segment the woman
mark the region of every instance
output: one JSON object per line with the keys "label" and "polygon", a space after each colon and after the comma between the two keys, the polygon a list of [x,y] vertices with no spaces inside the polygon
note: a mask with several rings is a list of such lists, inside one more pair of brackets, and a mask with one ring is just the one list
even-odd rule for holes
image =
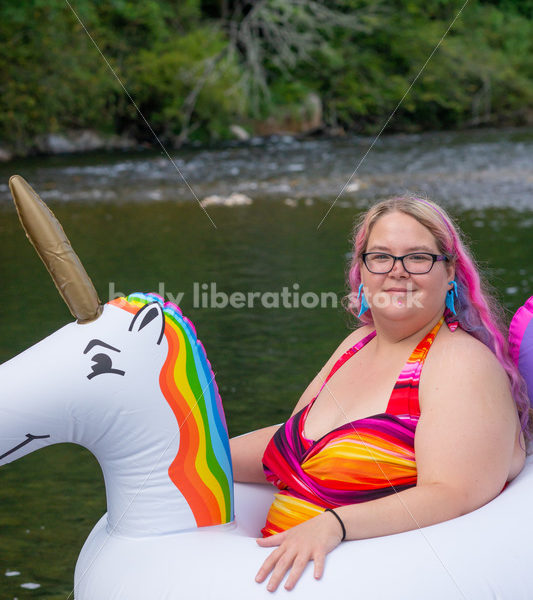
{"label": "woman", "polygon": [[230,441],[236,481],[265,482],[265,476],[280,489],[269,512],[260,545],[274,548],[255,578],[261,583],[270,575],[267,589],[274,591],[288,571],[285,588],[292,589],[309,561],[314,560],[314,577],[321,578],[326,555],[344,539],[353,540],[391,534],[431,525],[470,512],[493,499],[524,466],[528,413],[524,384],[507,354],[506,341],[491,301],[482,289],[478,272],[448,215],[434,203],[416,198],[395,198],[377,204],[364,215],[354,233],[354,255],[349,273],[352,304],[363,324],[343,341],[303,394],[286,424],[262,429]]}

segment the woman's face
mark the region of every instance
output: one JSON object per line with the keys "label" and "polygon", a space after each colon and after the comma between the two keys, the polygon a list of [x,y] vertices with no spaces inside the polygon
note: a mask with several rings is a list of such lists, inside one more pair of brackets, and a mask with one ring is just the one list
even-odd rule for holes
{"label": "woman's face", "polygon": [[[444,311],[446,291],[452,287],[448,284],[454,277],[454,269],[448,261],[435,262],[431,270],[425,274],[409,274],[404,268],[401,261],[396,261],[392,270],[386,274],[372,274],[361,262],[361,276],[366,297],[372,311],[373,318],[403,319],[409,316],[418,317],[421,322],[427,322]],[[383,216],[373,225],[365,252],[384,252],[398,257],[413,252],[427,252],[440,255],[436,240],[431,232],[414,218],[402,212],[392,212]]]}

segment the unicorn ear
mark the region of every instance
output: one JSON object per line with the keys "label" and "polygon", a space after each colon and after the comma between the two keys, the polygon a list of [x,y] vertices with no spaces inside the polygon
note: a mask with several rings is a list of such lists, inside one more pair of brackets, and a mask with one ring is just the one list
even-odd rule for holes
{"label": "unicorn ear", "polygon": [[165,323],[164,315],[161,306],[158,302],[152,302],[142,307],[134,316],[130,324],[129,329],[130,332],[138,333],[142,330],[152,336],[156,343],[160,344],[164,333]]}

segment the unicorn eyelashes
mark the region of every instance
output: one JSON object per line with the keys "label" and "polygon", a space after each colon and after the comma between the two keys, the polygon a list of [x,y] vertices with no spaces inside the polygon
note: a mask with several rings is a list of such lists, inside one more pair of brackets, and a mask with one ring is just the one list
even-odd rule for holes
{"label": "unicorn eyelashes", "polygon": [[[114,369],[112,366],[112,360],[109,354],[104,353],[95,354],[91,359],[95,364],[92,365],[92,372],[86,378],[91,379],[97,375],[100,375],[106,373],[111,373],[124,376],[125,371],[118,369]],[[98,339],[92,339],[83,352],[83,354],[87,354],[93,347],[98,346],[117,352],[120,352],[120,350]]]}

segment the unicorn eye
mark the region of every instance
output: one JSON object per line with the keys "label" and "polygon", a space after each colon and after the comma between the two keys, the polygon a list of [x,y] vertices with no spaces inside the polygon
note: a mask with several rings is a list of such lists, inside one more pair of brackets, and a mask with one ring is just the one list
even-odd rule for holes
{"label": "unicorn eye", "polygon": [[112,363],[110,356],[104,353],[98,353],[90,359],[95,363],[91,367],[92,371],[87,377],[89,380],[98,375],[109,373],[125,376],[125,371],[113,368]]}

